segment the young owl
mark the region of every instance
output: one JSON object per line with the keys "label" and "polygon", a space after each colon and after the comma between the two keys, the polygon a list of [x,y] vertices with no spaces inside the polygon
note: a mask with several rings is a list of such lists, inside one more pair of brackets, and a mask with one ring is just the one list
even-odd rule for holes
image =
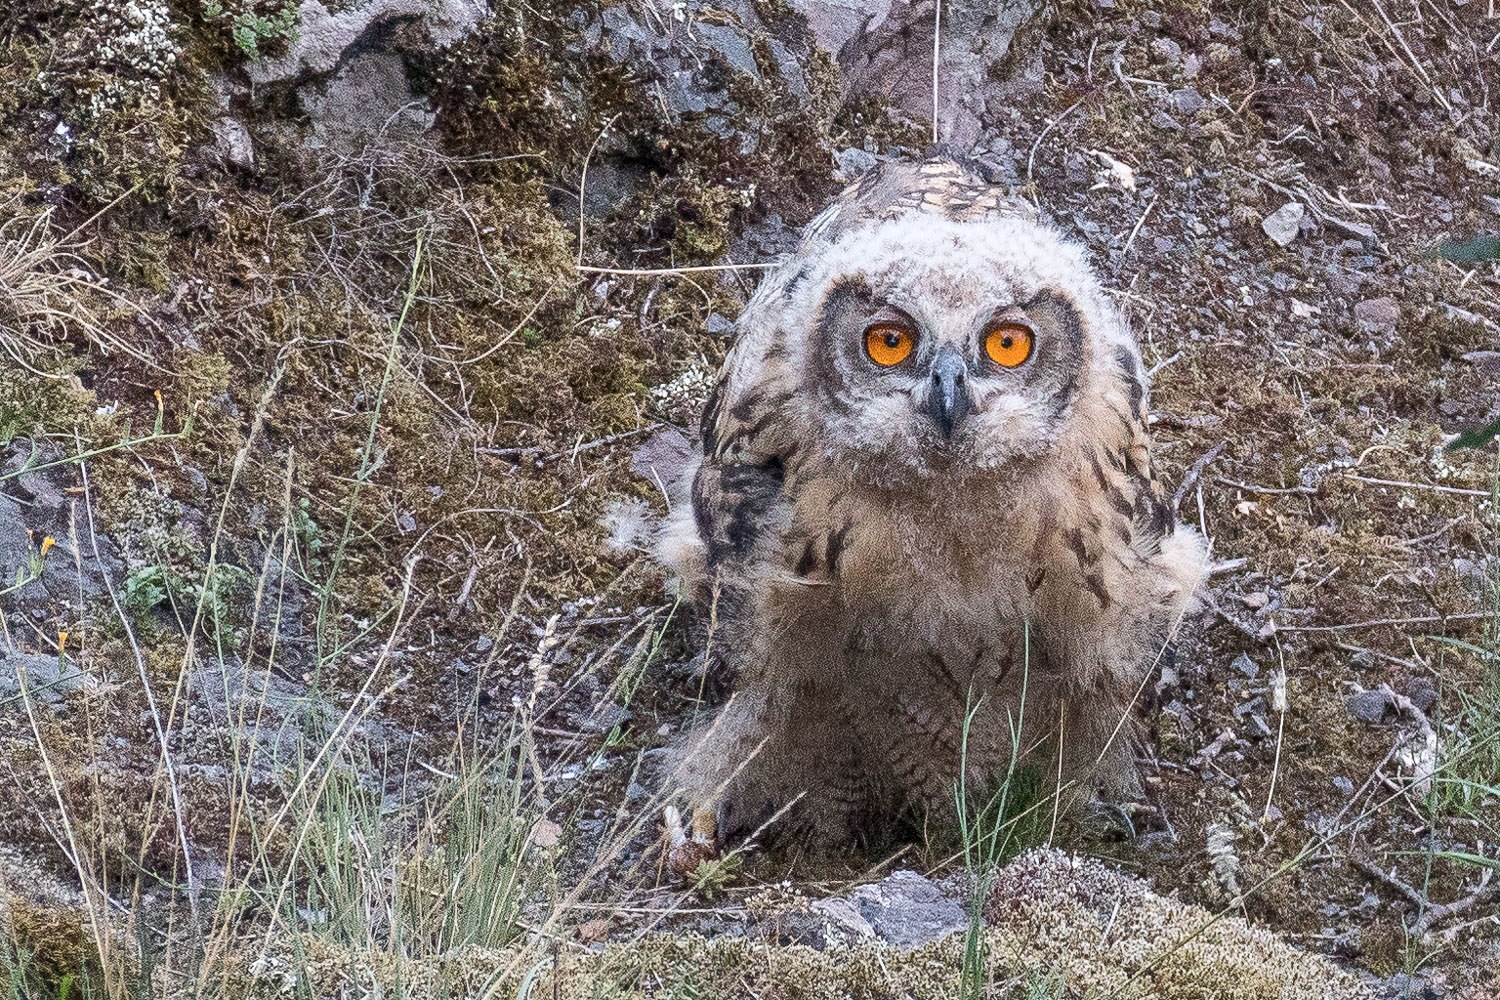
{"label": "young owl", "polygon": [[951,159],[883,166],[848,189],[808,227],[797,252],[766,277],[737,323],[738,336],[703,413],[701,450],[675,491],[677,501],[657,537],[656,552],[708,614],[712,651],[728,665],[737,690],[712,722],[689,734],[675,752],[674,787],[691,807],[694,843],[707,845],[765,824],[826,845],[863,838],[890,819],[953,813],[960,770],[971,797],[997,787],[1017,757],[1074,789],[1128,791],[1135,780],[1133,706],[1204,575],[1206,545],[1197,531],[1179,524],[1152,469],[1144,375],[1136,342],[1074,246]]}

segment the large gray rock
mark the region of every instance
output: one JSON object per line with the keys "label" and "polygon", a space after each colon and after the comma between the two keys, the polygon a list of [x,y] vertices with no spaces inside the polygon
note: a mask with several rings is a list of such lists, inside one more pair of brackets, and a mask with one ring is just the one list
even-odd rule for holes
{"label": "large gray rock", "polygon": [[898,870],[880,882],[858,887],[849,896],[849,901],[879,939],[903,947],[916,947],[969,928],[969,917],[962,906],[935,883],[914,871]]}
{"label": "large gray rock", "polygon": [[[221,786],[231,778],[223,765],[234,760],[239,778],[252,786],[277,786],[321,751],[336,734],[331,760],[344,763],[373,760],[386,753],[401,753],[419,739],[406,730],[386,724],[377,714],[356,710],[346,716],[350,697],[346,694],[326,695],[305,684],[267,671],[247,668],[236,660],[207,661],[196,666],[187,673],[187,717],[172,737],[173,758],[182,766],[191,768],[211,786]],[[362,767],[363,780],[378,781],[376,773]]]}
{"label": "large gray rock", "polygon": [[92,678],[68,657],[57,655],[24,653],[0,644],[0,715],[20,714],[23,710],[22,699],[27,699],[36,704],[45,704],[55,708],[62,705],[68,694],[88,684]]}
{"label": "large gray rock", "polygon": [[935,17],[935,0],[876,0],[867,4],[853,0],[789,0],[790,6],[802,14],[819,45],[835,57],[844,77],[845,97],[880,96],[914,119],[931,120],[934,106],[933,75],[934,33],[938,35],[937,111],[939,140],[966,152],[980,135],[986,119],[998,112],[1004,101],[1029,88],[1034,82],[1013,73],[1012,43],[1017,34],[1038,22],[1046,0],[948,0],[943,6],[940,25]]}
{"label": "large gray rock", "polygon": [[313,144],[335,153],[356,154],[373,143],[407,141],[428,131],[436,118],[430,109],[410,88],[404,59],[393,42],[398,27],[402,52],[439,50],[470,34],[489,12],[488,0],[354,0],[331,9],[319,0],[303,0],[299,8],[297,33],[284,55],[250,61],[244,68],[253,86],[300,84],[299,95],[313,125]]}
{"label": "large gray rock", "polygon": [[786,95],[800,102],[809,100],[812,92],[807,70],[814,49],[794,16],[767,14],[774,23],[763,20],[758,5],[740,0],[713,4],[692,0],[675,6],[670,16],[633,4],[611,4],[586,32],[614,61],[653,83],[669,116],[675,120],[690,119],[721,138],[737,137],[743,152],[753,151],[758,137],[748,125],[752,109],[741,106],[743,97],[752,91],[758,104]]}
{"label": "large gray rock", "polygon": [[402,22],[417,22],[423,27],[434,48],[446,47],[468,34],[489,11],[487,0],[356,0],[352,3],[338,5],[340,9],[334,12],[318,0],[303,0],[299,7],[297,33],[286,54],[277,57],[260,59],[246,65],[246,71],[253,83],[263,85],[295,81],[333,71],[345,56],[381,29]]}
{"label": "large gray rock", "polygon": [[374,140],[400,141],[417,137],[432,128],[436,117],[425,100],[416,96],[411,90],[402,58],[396,54],[380,50],[361,54],[346,62],[334,76],[320,83],[304,87],[301,92],[303,105],[312,120],[315,144],[339,152],[356,152]]}
{"label": "large gray rock", "polygon": [[[62,457],[55,449],[45,448],[33,453],[31,441],[17,440],[0,455],[0,491],[0,592],[0,609],[26,612],[36,623],[52,617],[61,622],[76,616],[86,605],[107,595],[106,581],[119,585],[125,570],[114,543],[104,535],[92,536],[82,505],[64,491],[76,485],[76,470],[68,465],[39,468]],[[48,537],[54,539],[43,558],[41,551]]]}

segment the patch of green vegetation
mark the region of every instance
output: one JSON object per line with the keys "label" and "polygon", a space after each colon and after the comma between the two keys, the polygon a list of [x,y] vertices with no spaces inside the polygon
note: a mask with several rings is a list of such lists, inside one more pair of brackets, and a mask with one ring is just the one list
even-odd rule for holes
{"label": "patch of green vegetation", "polygon": [[723,893],[726,888],[738,882],[744,867],[744,856],[742,851],[732,850],[720,857],[703,859],[687,876],[688,884],[705,899],[711,900]]}
{"label": "patch of green vegetation", "polygon": [[[970,880],[969,925],[965,935],[958,994],[962,1000],[980,1000],[989,995],[989,968],[988,943],[984,934],[984,911],[999,867],[1024,849],[1039,844],[1045,837],[1046,819],[1040,809],[1048,796],[1041,770],[1022,759],[1022,734],[1025,730],[1026,686],[1023,682],[1018,711],[1011,721],[1011,755],[1005,771],[988,797],[971,788],[968,761],[970,729],[980,705],[971,705],[964,718],[959,776],[953,789],[964,863]],[[1023,663],[1029,674],[1031,635],[1029,626],[1025,633]],[[1053,794],[1062,795],[1063,789],[1052,789]]]}
{"label": "patch of green vegetation", "polygon": [[40,378],[17,365],[0,364],[0,446],[5,446],[17,438],[43,436],[58,433],[70,433],[76,428],[83,427],[86,433],[98,429],[106,422],[96,415],[93,394],[81,388],[75,380],[66,377]]}
{"label": "patch of green vegetation", "polygon": [[239,54],[246,59],[255,60],[271,54],[278,54],[298,37],[298,3],[283,0],[202,0],[201,13],[204,21],[226,32]]}
{"label": "patch of green vegetation", "polygon": [[7,1000],[63,1000],[102,995],[102,983],[97,963],[97,957],[78,914],[68,908],[37,905],[19,897],[9,897],[0,916],[0,998]]}
{"label": "patch of green vegetation", "polygon": [[[184,32],[165,0],[145,0],[126,6],[99,0],[66,0],[62,3],[33,6],[0,19],[0,90],[12,98],[0,102],[0,133],[8,136],[0,161],[22,163],[33,182],[59,185],[94,210],[129,192],[146,201],[160,201],[180,182],[185,152],[206,133],[213,102],[208,81],[184,47]],[[39,119],[54,123],[46,128],[36,128]]]}

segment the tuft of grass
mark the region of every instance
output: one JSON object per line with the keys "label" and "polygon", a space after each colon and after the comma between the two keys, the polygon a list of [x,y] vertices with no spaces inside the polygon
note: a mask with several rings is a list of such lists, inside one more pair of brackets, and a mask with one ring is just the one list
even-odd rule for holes
{"label": "tuft of grass", "polygon": [[1005,774],[994,791],[985,799],[969,787],[968,758],[970,730],[980,704],[972,703],[967,707],[962,729],[959,775],[955,783],[955,800],[964,865],[970,879],[969,924],[965,934],[958,994],[961,1000],[981,1000],[989,995],[989,958],[984,933],[984,906],[989,897],[998,868],[1025,848],[1038,844],[1044,836],[1045,826],[1038,807],[1044,799],[1042,778],[1034,767],[1021,764],[1031,649],[1029,622],[1023,632],[1023,675],[1020,702],[1010,722],[1011,753]]}
{"label": "tuft of grass", "polygon": [[23,213],[15,200],[0,209],[0,240],[0,350],[34,374],[44,375],[38,368],[56,360],[71,338],[80,337],[106,354],[123,353],[154,368],[149,356],[117,335],[103,319],[95,304],[102,299],[124,302],[95,277],[78,253],[80,246],[74,239],[77,231],[59,236],[52,223],[50,208],[36,214]]}

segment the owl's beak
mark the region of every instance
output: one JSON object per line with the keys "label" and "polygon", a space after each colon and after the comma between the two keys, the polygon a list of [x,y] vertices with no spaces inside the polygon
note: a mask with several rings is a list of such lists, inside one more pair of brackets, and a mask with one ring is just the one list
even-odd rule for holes
{"label": "owl's beak", "polygon": [[961,353],[950,344],[942,348],[932,363],[927,408],[942,432],[945,439],[951,439],[955,427],[970,410],[970,402],[967,384],[967,365]]}

